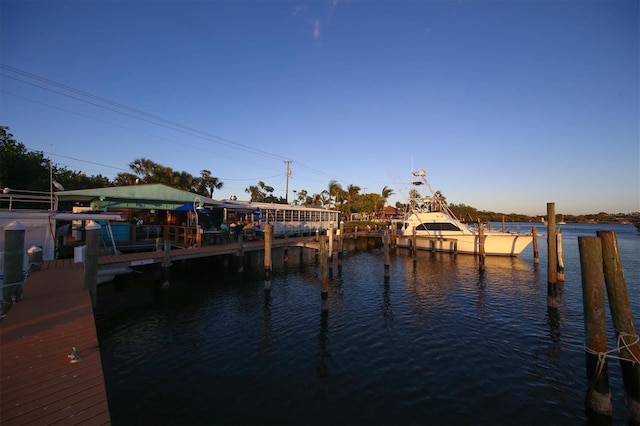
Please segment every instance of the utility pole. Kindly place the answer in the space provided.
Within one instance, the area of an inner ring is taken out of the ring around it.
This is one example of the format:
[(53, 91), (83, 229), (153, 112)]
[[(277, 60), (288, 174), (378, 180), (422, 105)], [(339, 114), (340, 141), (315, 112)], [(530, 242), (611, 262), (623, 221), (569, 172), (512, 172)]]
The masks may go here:
[(290, 174), (291, 176), (290, 164), (291, 164), (293, 160), (283, 160), (283, 161), (286, 165), (287, 168), (286, 173), (286, 191), (285, 200), (288, 205), (288, 198), (289, 178)]

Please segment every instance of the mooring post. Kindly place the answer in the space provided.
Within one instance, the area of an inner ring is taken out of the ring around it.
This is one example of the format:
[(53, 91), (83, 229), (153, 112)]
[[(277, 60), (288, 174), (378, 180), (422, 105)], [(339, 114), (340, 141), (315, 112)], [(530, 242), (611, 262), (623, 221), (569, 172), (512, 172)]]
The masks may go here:
[(339, 242), (341, 247), (342, 247), (344, 235), (344, 221), (341, 220), (339, 226)]
[(485, 240), (484, 233), (484, 227), (482, 221), (478, 221), (478, 243), (479, 265), (479, 270), (484, 271), (486, 267), (485, 264), (485, 248), (484, 244)]
[(557, 246), (556, 252), (557, 250), (557, 280), (559, 284), (565, 281), (563, 254), (562, 235), (562, 231), (559, 226), (557, 232), (556, 236)]
[(17, 221), (13, 221), (5, 227), (4, 267), (4, 277), (2, 286), (3, 306), (0, 312), (5, 312), (13, 303), (14, 297), (17, 303), (22, 299), (24, 275), (23, 266), (24, 268), (24, 252), (26, 227), (21, 223)]
[(585, 343), (588, 386), (585, 402), (587, 411), (601, 415), (611, 416), (612, 412), (611, 394), (609, 386), (607, 360), (606, 356), (607, 346), (603, 274), (602, 246), (599, 237), (578, 237), (582, 282), (583, 304), (585, 331)]
[[(264, 229), (264, 290), (267, 292), (271, 290), (271, 270), (272, 266), (271, 262), (272, 234), (272, 226), (270, 223), (266, 223)], [(285, 245), (286, 248), (286, 242)]]
[(557, 275), (557, 246), (556, 233), (555, 210), (555, 203), (549, 202), (547, 205), (547, 234), (548, 256), (548, 280), (547, 305), (553, 307), (557, 307), (558, 303), (557, 298), (558, 294)]
[(320, 239), (319, 249), (320, 255), (320, 265), (321, 287), (321, 298), (322, 310), (328, 310), (328, 305), (327, 301), (328, 297), (328, 284), (327, 261), (326, 236), (322, 236)]
[(532, 235), (533, 247), (534, 264), (539, 264), (539, 252), (538, 247), (537, 232), (536, 227), (532, 227), (531, 231)]
[(238, 240), (239, 246), (236, 258), (237, 264), (237, 271), (239, 272), (243, 272), (244, 268), (244, 253), (243, 238), (243, 234), (241, 231), (238, 236)]
[(412, 227), (412, 238), (411, 242), (412, 256), (414, 263), (417, 261), (417, 239), (416, 226)]
[(385, 229), (383, 233), (383, 243), (384, 265), (384, 276), (387, 280), (390, 276), (390, 250), (389, 243), (390, 241), (389, 230)]
[(328, 240), (328, 259), (330, 263), (332, 262), (333, 254), (333, 249), (334, 233), (333, 222), (330, 222), (330, 225), (328, 230), (327, 228)]
[(101, 230), (101, 226), (96, 222), (91, 220), (85, 225), (86, 245), (84, 268), (84, 287), (88, 289), (90, 293), (92, 304), (95, 308), (97, 300), (97, 288), (98, 266), (98, 256)]
[(625, 400), (629, 411), (632, 424), (640, 424), (640, 346), (629, 299), (627, 287), (617, 242), (615, 231), (597, 231), (597, 236), (601, 239), (604, 275), (611, 314), (618, 343), (618, 347), (620, 354), (620, 362), (625, 392)]
[(170, 251), (171, 253), (171, 243), (169, 239), (164, 239), (164, 246), (163, 259), (161, 264), (163, 272), (163, 279), (162, 288), (170, 288), (170, 268), (172, 265)]
[(506, 216), (502, 215), (502, 232), (506, 232), (505, 217)]
[[(289, 237), (289, 233), (285, 230), (284, 240), (283, 255), (283, 261), (285, 265), (288, 263), (288, 257)], [(265, 231), (265, 241), (266, 239), (266, 229)]]
[(319, 231), (320, 230), (316, 229), (315, 234), (315, 241), (318, 242), (319, 240)]

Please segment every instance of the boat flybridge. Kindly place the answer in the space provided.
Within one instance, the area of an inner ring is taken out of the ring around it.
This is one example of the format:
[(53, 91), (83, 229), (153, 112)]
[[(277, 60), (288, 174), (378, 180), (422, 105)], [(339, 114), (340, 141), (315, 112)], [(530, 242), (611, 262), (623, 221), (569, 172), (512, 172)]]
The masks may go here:
[[(415, 229), (415, 243), (417, 249), (425, 249), (439, 251), (472, 254), (479, 254), (479, 230), (471, 227), (459, 220), (448, 207), (441, 193), (433, 190), (426, 178), (426, 173), (423, 169), (412, 173), (412, 185), (417, 186), (425, 186), (431, 195), (425, 196), (420, 195), (417, 189), (411, 189), (398, 246), (410, 246)], [(483, 230), (484, 240), (484, 251), (486, 255), (517, 256), (532, 242), (532, 235), (509, 232)]]

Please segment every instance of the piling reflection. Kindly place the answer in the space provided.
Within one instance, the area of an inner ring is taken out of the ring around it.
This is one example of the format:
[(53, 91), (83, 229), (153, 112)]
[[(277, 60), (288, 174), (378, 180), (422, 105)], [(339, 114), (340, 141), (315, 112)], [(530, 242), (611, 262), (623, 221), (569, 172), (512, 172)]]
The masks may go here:
[(319, 356), (318, 364), (316, 368), (316, 377), (321, 378), (330, 377), (330, 372), (329, 367), (326, 361), (332, 357), (328, 350), (328, 323), (329, 311), (326, 309), (321, 309), (320, 327), (318, 336)]

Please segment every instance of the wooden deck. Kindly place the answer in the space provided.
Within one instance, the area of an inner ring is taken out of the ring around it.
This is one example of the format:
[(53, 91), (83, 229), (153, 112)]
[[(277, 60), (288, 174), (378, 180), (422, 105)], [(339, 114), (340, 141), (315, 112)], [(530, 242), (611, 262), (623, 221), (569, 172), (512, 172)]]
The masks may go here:
[[(83, 288), (83, 268), (74, 264), (72, 259), (44, 262), (41, 270), (32, 272), (24, 286), (24, 297), (22, 301), (12, 306), (0, 323), (0, 425), (48, 424), (77, 425), (83, 424), (98, 425), (110, 425), (110, 417), (94, 319), (89, 292)], [(67, 356), (75, 345), (81, 358), (78, 363), (71, 363)]]
[[(184, 260), (229, 254), (237, 254), (240, 250), (240, 246), (238, 242), (231, 242), (226, 244), (210, 245), (194, 248), (172, 249), (170, 252), (170, 257), (172, 261)], [(137, 266), (146, 264), (159, 263), (163, 261), (164, 255), (164, 251), (146, 251), (148, 252), (128, 253), (115, 255), (101, 256), (98, 259), (99, 265), (118, 265)], [(272, 239), (272, 248), (279, 248), (283, 247), (287, 244), (290, 246), (303, 246), (318, 249), (318, 244), (313, 237), (297, 237), (285, 239)], [(264, 240), (256, 240), (254, 241), (243, 241), (243, 252), (264, 250)]]
[[(84, 275), (82, 265), (74, 263), (72, 258), (44, 262), (40, 270), (32, 272), (24, 286), (24, 299), (13, 305), (0, 322), (0, 425), (47, 424), (80, 425), (109, 425), (110, 418), (97, 336), (89, 291), (84, 288)], [(171, 250), (171, 261), (239, 253), (240, 246), (236, 241), (228, 244)], [(127, 264), (131, 266), (162, 262), (164, 254), (161, 250), (99, 257), (99, 265)], [(302, 246), (317, 250), (319, 245), (312, 236), (273, 240), (272, 247)], [(243, 251), (264, 250), (264, 240), (243, 242)], [(74, 346), (82, 359), (72, 364), (67, 357)]]

